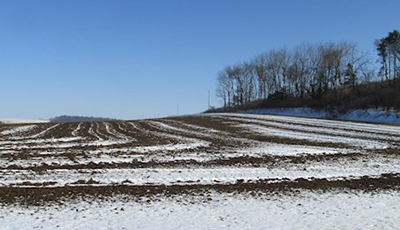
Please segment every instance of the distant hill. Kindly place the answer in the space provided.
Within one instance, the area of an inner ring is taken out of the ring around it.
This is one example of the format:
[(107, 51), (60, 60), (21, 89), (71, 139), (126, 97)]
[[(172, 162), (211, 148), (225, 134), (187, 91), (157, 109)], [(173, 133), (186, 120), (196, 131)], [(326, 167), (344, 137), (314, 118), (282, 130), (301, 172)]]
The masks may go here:
[(65, 122), (82, 122), (99, 121), (112, 121), (117, 119), (108, 118), (96, 117), (79, 116), (75, 116), (63, 115), (61, 116), (60, 116), (53, 118), (50, 119), (50, 122), (62, 123)]

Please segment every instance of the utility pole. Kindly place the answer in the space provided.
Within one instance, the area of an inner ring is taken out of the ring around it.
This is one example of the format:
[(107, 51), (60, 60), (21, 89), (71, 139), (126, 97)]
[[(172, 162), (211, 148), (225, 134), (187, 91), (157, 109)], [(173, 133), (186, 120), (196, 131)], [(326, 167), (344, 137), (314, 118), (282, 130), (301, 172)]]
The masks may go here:
[(210, 109), (210, 90), (208, 90), (208, 109)]

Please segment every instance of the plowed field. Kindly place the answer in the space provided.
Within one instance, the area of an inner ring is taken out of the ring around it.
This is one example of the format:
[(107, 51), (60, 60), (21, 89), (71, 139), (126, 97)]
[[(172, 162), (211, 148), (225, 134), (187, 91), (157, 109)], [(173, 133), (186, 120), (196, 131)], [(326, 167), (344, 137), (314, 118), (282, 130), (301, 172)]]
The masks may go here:
[(16, 125), (0, 125), (0, 201), (6, 204), (21, 202), (34, 205), (71, 198), (93, 196), (106, 198), (118, 194), (127, 195), (133, 199), (158, 195), (201, 194), (211, 191), (226, 193), (239, 192), (270, 193), (276, 191), (290, 193), (299, 189), (316, 190), (329, 190), (346, 189), (359, 190), (396, 189), (400, 184), (400, 127), (384, 125), (279, 116), (228, 114), (213, 114), (149, 120), (127, 121)]

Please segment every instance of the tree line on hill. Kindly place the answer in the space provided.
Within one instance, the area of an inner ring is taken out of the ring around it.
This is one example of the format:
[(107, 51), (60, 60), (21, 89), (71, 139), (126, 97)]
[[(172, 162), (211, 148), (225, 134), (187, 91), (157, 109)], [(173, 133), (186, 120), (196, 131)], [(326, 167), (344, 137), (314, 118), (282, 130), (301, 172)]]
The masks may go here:
[(262, 53), (247, 61), (228, 66), (218, 73), (217, 82), (217, 95), (223, 102), (224, 107), (239, 106), (258, 99), (281, 98), (291, 97), (296, 98), (310, 97), (317, 100), (329, 91), (347, 88), (354, 90), (359, 83), (377, 81), (389, 81), (399, 77), (400, 69), (398, 64), (400, 57), (400, 34), (396, 29), (385, 37), (375, 42), (381, 66), (376, 76), (369, 59), (367, 53), (359, 50), (356, 44), (346, 42), (318, 44), (303, 44), (290, 49), (283, 48)]
[(117, 119), (108, 118), (96, 117), (90, 116), (92, 117), (84, 116), (73, 116), (63, 115), (61, 116), (55, 117), (50, 119), (50, 122), (58, 123), (71, 122), (94, 122), (109, 121), (113, 121)]

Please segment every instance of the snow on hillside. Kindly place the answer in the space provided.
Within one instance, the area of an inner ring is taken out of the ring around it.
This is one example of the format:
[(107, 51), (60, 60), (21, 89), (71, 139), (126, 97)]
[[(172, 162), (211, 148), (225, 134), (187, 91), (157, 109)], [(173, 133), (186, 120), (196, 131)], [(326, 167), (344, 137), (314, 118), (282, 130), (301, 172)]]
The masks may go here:
[(28, 131), (33, 129), (34, 127), (35, 129), (35, 125), (27, 125), (25, 126), (19, 126), (15, 128), (1, 132), (0, 134), (5, 135), (14, 134), (16, 133)]
[(297, 116), (301, 117), (322, 118), (330, 118), (344, 120), (359, 121), (370, 122), (383, 123), (400, 124), (400, 112), (396, 111), (386, 111), (382, 109), (359, 109), (353, 110), (347, 113), (343, 114), (336, 112), (329, 112), (325, 110), (319, 110), (306, 107), (295, 107), (293, 108), (282, 108), (260, 109), (248, 110), (244, 111), (240, 111), (237, 113), (259, 114), (278, 115)]
[(36, 123), (46, 123), (50, 121), (48, 120), (35, 120), (31, 119), (33, 120), (23, 119), (12, 119), (0, 118), (0, 123), (11, 124), (19, 124)]

